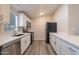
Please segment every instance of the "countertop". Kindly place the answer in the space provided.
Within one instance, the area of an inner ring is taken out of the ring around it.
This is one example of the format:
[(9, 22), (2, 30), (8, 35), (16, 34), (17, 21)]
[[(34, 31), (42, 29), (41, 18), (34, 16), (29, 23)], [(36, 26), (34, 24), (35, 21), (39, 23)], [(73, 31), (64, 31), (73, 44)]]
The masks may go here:
[(49, 33), (51, 34), (59, 38), (60, 38), (60, 39), (65, 41), (78, 48), (79, 48), (79, 36), (75, 35), (71, 35), (64, 33)]
[(20, 38), (22, 38), (24, 36), (28, 35), (30, 33), (20, 33), (25, 35), (17, 36), (13, 36), (13, 34), (1, 34), (0, 37), (0, 46), (1, 46), (8, 43)]

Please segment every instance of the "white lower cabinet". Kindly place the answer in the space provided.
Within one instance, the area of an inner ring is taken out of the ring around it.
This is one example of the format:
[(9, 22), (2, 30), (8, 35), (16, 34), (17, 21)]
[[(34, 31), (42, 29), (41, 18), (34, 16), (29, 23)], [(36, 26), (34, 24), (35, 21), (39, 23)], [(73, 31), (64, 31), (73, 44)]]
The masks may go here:
[(50, 35), (50, 37), (49, 41), (51, 45), (54, 49), (57, 54), (60, 54), (60, 39), (52, 35)]
[[(79, 53), (79, 48), (76, 47), (64, 41), (61, 41), (61, 55), (78, 55)], [(63, 54), (63, 52), (64, 52), (64, 53)]]
[(55, 50), (58, 55), (60, 55), (60, 39), (58, 38), (56, 38), (55, 45)]
[(25, 53), (24, 52), (28, 47), (30, 45), (31, 41), (30, 37), (31, 37), (29, 33), (28, 35), (27, 35), (22, 38), (21, 39), (21, 54)]
[(63, 38), (60, 38), (50, 33), (50, 37), (49, 41), (51, 45), (54, 49), (58, 56), (59, 55), (79, 55), (79, 48), (75, 47), (77, 46), (72, 45), (69, 43), (63, 40), (61, 39)]
[(32, 36), (28, 35), (27, 34), (26, 43), (26, 47), (28, 47), (29, 46), (31, 42), (31, 38), (30, 37)]
[(50, 34), (50, 38), (49, 41), (53, 48), (54, 48), (54, 43), (55, 37), (51, 35)]

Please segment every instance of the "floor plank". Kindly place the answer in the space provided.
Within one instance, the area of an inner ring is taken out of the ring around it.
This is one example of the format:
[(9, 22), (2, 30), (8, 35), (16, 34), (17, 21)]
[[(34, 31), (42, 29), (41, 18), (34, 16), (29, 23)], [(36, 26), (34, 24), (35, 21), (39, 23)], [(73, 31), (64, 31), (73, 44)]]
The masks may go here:
[(48, 44), (46, 44), (44, 40), (35, 40), (31, 46), (30, 44), (30, 47), (25, 51), (24, 55), (55, 55), (55, 53), (52, 47)]

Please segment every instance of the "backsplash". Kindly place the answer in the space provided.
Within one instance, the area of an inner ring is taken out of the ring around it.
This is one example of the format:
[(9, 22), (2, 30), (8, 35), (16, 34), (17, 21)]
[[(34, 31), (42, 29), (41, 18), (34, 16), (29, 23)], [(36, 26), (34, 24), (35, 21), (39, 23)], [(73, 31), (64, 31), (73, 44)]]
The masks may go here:
[(5, 32), (9, 32), (14, 31), (15, 27), (15, 15), (11, 14), (10, 17), (10, 23), (5, 23), (4, 26), (4, 30)]
[(15, 26), (8, 24), (4, 24), (4, 30), (5, 32), (9, 32), (14, 31), (15, 27)]

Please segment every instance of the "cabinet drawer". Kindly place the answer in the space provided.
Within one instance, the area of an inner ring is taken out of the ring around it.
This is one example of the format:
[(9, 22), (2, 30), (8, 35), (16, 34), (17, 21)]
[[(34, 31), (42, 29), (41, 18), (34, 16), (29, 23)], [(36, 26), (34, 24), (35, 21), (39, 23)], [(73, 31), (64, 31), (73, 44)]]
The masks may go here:
[(52, 35), (50, 35), (50, 40), (49, 41), (53, 48), (54, 48), (54, 42), (55, 44), (54, 40), (55, 42), (55, 37)]
[(60, 55), (60, 39), (59, 38), (55, 38), (56, 42), (55, 44), (54, 42), (55, 46), (55, 50), (58, 55)]
[(64, 51), (66, 51), (66, 54), (71, 55), (78, 55), (79, 53), (79, 49), (77, 47), (73, 46), (70, 44), (64, 41), (62, 41), (61, 44), (61, 53)]
[(30, 36), (31, 35), (26, 35), (25, 37), (21, 38), (21, 54), (23, 54), (26, 49), (27, 49), (30, 44), (30, 39), (31, 41)]
[(21, 40), (21, 53), (22, 55), (25, 50), (27, 48), (25, 47), (26, 43), (26, 37), (23, 37)]
[(57, 54), (60, 55), (60, 39), (55, 36), (50, 34), (50, 40), (49, 41), (51, 45), (54, 49)]
[(26, 49), (29, 45), (29, 37), (27, 35), (26, 38), (27, 36), (26, 41), (26, 45), (25, 43), (26, 47)]
[(67, 48), (63, 47), (61, 49), (61, 55), (72, 55), (72, 54)]
[(69, 55), (66, 51), (62, 49), (61, 52), (62, 50), (61, 55)]

